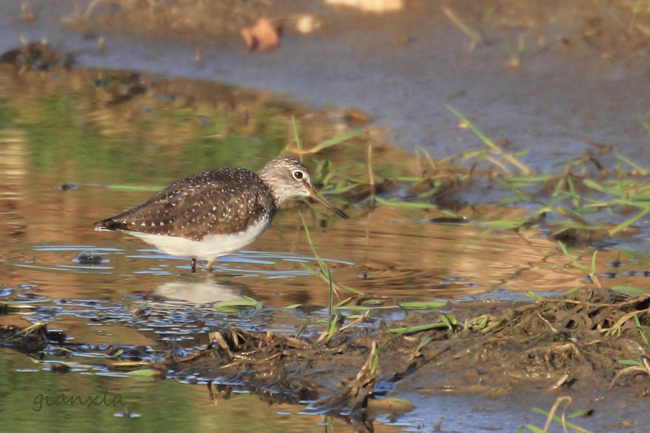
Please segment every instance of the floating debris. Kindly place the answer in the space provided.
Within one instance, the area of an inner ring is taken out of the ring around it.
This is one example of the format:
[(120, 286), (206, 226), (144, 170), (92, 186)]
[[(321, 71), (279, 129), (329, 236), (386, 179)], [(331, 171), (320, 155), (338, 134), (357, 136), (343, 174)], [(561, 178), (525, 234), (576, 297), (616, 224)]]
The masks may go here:
[(84, 251), (78, 255), (78, 256), (73, 260), (81, 265), (100, 265), (107, 260), (103, 259), (103, 257), (98, 253), (94, 251)]
[(15, 325), (0, 326), (0, 346), (10, 347), (25, 353), (30, 353), (41, 352), (51, 343), (56, 343), (60, 345), (64, 344), (66, 340), (66, 335), (60, 331), (49, 331), (43, 322), (38, 322), (25, 328), (21, 328)]
[(78, 190), (77, 185), (76, 185), (72, 183), (65, 183), (60, 186), (61, 191), (62, 190), (65, 191), (74, 190)]

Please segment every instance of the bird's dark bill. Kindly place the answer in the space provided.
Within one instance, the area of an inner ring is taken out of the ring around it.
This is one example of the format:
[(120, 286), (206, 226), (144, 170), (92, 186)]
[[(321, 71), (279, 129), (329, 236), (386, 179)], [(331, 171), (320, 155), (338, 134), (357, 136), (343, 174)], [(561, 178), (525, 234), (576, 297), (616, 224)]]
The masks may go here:
[(346, 220), (350, 219), (349, 218), (347, 214), (346, 214), (331, 203), (319, 193), (313, 189), (311, 191), (311, 196), (315, 199), (323, 204), (332, 211), (340, 217)]

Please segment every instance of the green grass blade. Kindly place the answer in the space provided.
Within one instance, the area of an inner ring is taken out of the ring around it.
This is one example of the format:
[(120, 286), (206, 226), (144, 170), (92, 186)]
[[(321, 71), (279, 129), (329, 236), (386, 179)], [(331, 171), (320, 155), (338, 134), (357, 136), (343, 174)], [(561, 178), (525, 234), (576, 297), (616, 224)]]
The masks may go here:
[(429, 302), (406, 302), (398, 304), (400, 308), (409, 309), (435, 309), (440, 308), (448, 304), (444, 301), (431, 301)]
[(317, 260), (323, 274), (328, 274), (329, 272), (328, 268), (324, 261), (320, 257), (317, 253), (310, 234), (308, 227), (304, 218), (302, 212), (300, 215), (303, 225), (304, 230), (309, 244), (311, 248), (312, 252)]
[[(581, 433), (591, 433), (591, 432), (567, 421), (563, 422), (561, 417), (557, 416), (553, 416), (552, 419), (558, 423), (565, 425), (575, 431)], [(547, 417), (549, 416), (549, 412), (543, 410), (538, 408), (533, 408), (532, 410)]]
[(596, 271), (596, 259), (598, 251), (596, 250), (595, 250), (591, 260), (591, 271), (590, 275), (595, 275)]
[(643, 363), (639, 361), (633, 360), (618, 360), (617, 363), (628, 366), (634, 366), (643, 367)]
[(263, 303), (252, 298), (246, 297), (244, 298), (246, 299), (229, 301), (224, 301), (216, 302), (213, 306), (213, 308), (221, 312), (228, 313), (239, 313), (240, 310), (253, 309), (259, 310), (263, 307)]
[(107, 189), (115, 191), (132, 192), (149, 192), (153, 191), (155, 192), (159, 191), (164, 187), (156, 186), (149, 186), (127, 185), (104, 185), (103, 187)]
[(617, 286), (612, 286), (611, 289), (615, 291), (627, 292), (636, 293), (645, 293), (644, 289), (637, 288), (632, 286), (616, 285)]
[(650, 342), (642, 327), (638, 317), (638, 314), (635, 314), (634, 316), (636, 327), (636, 328), (639, 332), (646, 345), (646, 346), (650, 347)]
[(449, 326), (441, 321), (434, 323), (416, 326), (411, 327), (395, 328), (389, 329), (389, 332), (397, 334), (410, 334), (438, 328), (446, 328)]
[(295, 116), (292, 115), (292, 127), (296, 144), (296, 146), (299, 152), (299, 158), (301, 162), (303, 161), (302, 150), (302, 143), (298, 133), (298, 129), (296, 121)]
[(558, 243), (560, 248), (567, 258), (569, 258), (572, 263), (581, 270), (585, 272), (586, 274), (590, 274), (589, 270), (581, 263), (570, 254), (563, 243), (559, 240)]
[(328, 148), (339, 144), (344, 142), (348, 140), (359, 136), (363, 134), (363, 131), (351, 131), (351, 132), (338, 136), (332, 138), (320, 144), (319, 144), (305, 152), (311, 154), (317, 153), (323, 150)]
[(438, 207), (430, 203), (422, 202), (407, 202), (396, 200), (386, 200), (379, 197), (375, 197), (376, 202), (385, 206), (407, 209), (435, 209)]
[(627, 164), (631, 167), (637, 170), (640, 174), (644, 176), (649, 174), (650, 172), (649, 170), (644, 168), (633, 162), (629, 159), (621, 155), (617, 152), (615, 151), (614, 153), (617, 159), (621, 160)]
[(511, 154), (503, 150), (490, 139), (487, 137), (479, 130), (466, 118), (458, 111), (448, 105), (445, 106), (459, 118), (494, 152), (499, 154), (511, 164), (518, 168), (524, 176), (530, 176), (533, 174), (531, 169), (521, 162)]
[(332, 323), (333, 319), (332, 315), (333, 311), (333, 303), (334, 293), (331, 275), (331, 274), (328, 268), (329, 295), (328, 293), (328, 329), (332, 330)]
[(650, 213), (650, 208), (646, 208), (633, 217), (625, 221), (610, 231), (609, 234), (612, 235), (628, 227), (634, 223), (642, 218), (649, 213)]

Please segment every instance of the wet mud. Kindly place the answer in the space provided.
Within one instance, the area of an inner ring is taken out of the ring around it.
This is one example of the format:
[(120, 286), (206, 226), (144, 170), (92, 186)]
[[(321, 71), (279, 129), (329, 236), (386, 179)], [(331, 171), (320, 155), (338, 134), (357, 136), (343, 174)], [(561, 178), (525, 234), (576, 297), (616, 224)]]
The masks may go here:
[[(65, 359), (94, 354), (95, 363), (102, 364), (110, 371), (121, 373), (144, 369), (152, 376), (207, 383), (206, 398), (228, 398), (233, 389), (247, 390), (272, 403), (308, 404), (308, 411), (345, 418), (359, 431), (373, 431), (372, 419), (368, 419), (368, 406), (376, 413), (408, 411), (408, 405), (396, 403), (382, 405), (380, 400), (396, 388), (424, 393), (477, 393), (492, 399), (512, 393), (540, 393), (568, 395), (589, 393), (606, 398), (612, 387), (638, 398), (650, 393), (649, 335), (650, 331), (650, 295), (624, 295), (614, 291), (584, 288), (565, 295), (522, 303), (459, 304), (444, 312), (411, 313), (403, 320), (388, 324), (367, 314), (345, 323), (334, 333), (301, 335), (279, 332), (256, 332), (233, 328), (211, 331), (203, 336), (210, 340), (193, 353), (181, 349), (155, 350), (125, 345), (100, 346), (67, 341), (64, 333), (49, 330), (41, 322), (24, 329), (5, 325), (0, 331), (0, 344), (38, 358), (48, 355), (53, 373), (65, 373), (76, 366)], [(136, 311), (131, 312), (143, 320), (152, 320)], [(5, 313), (11, 313), (11, 307), (4, 305)], [(115, 360), (102, 363), (101, 357)]]
[(0, 55), (0, 62), (12, 65), (18, 67), (23, 71), (27, 70), (48, 71), (58, 67), (68, 70), (73, 66), (74, 61), (74, 57), (72, 53), (67, 53), (61, 54), (48, 45), (41, 43), (31, 43), (22, 47), (13, 49), (5, 52)]
[[(377, 379), (383, 389), (401, 382), (422, 392), (477, 392), (496, 396), (507, 392), (531, 390), (553, 392), (588, 388), (600, 393), (614, 386), (620, 386), (642, 397), (650, 390), (650, 379), (647, 369), (630, 370), (619, 362), (625, 360), (647, 364), (649, 347), (643, 336), (650, 331), (650, 319), (647, 314), (650, 296), (627, 296), (611, 291), (581, 289), (572, 294), (518, 305), (460, 306), (443, 314), (455, 318), (432, 330), (418, 331), (418, 327), (440, 325), (442, 313), (412, 313), (404, 320), (391, 323), (389, 327), (366, 317), (362, 320), (376, 324), (372, 327), (350, 326), (334, 335), (327, 343), (268, 333), (253, 334), (231, 329), (211, 336), (212, 342), (202, 353), (173, 367), (177, 373), (199, 371), (203, 378), (221, 369), (227, 382), (252, 384), (298, 400), (317, 400), (316, 406), (352, 410), (366, 406), (365, 398), (374, 393), (374, 382), (365, 375), (354, 378), (366, 361), (378, 356)], [(358, 408), (358, 393), (349, 391), (354, 385), (369, 391)], [(328, 403), (318, 402), (317, 395)]]

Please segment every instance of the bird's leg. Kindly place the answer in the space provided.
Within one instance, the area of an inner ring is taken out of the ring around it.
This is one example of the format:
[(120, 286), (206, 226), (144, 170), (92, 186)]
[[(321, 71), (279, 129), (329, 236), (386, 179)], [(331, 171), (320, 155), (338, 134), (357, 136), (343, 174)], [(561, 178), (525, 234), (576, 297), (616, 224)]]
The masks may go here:
[(212, 269), (212, 264), (214, 260), (215, 259), (208, 259), (207, 266), (207, 272), (211, 273)]
[(196, 258), (192, 258), (191, 261), (191, 269), (192, 273), (195, 273), (196, 271)]

